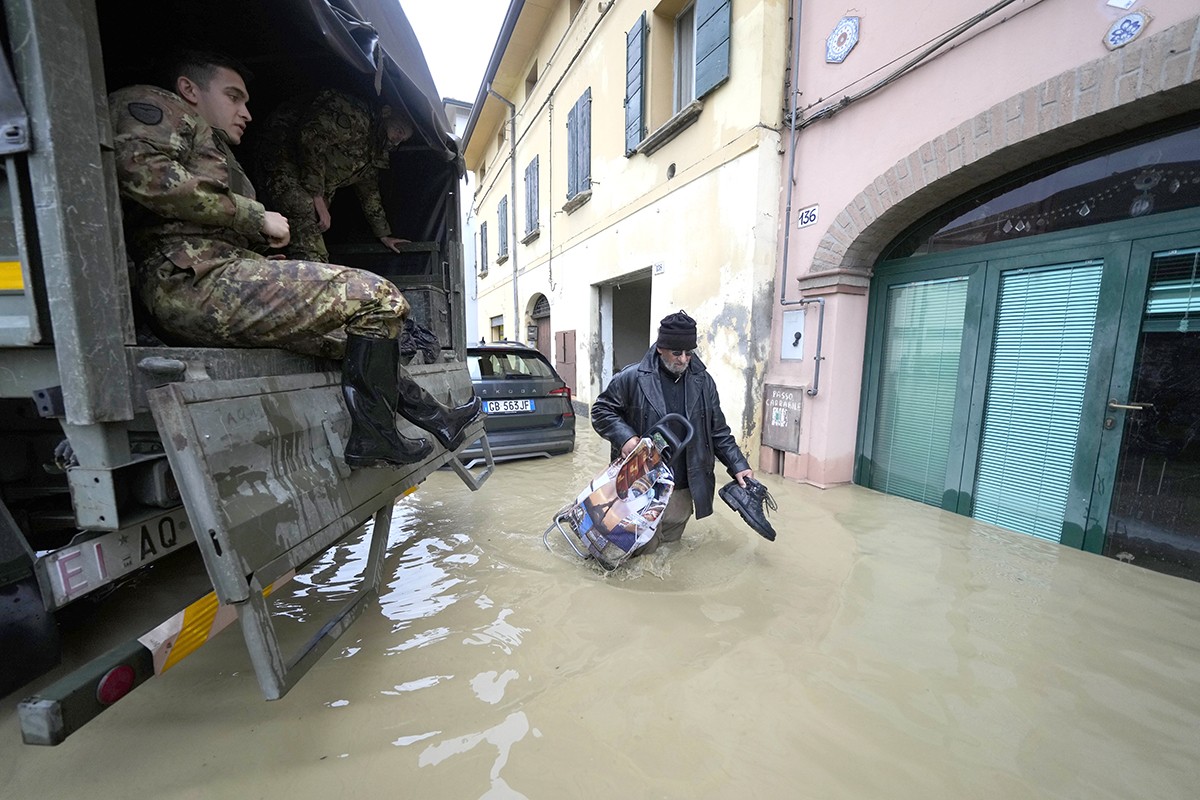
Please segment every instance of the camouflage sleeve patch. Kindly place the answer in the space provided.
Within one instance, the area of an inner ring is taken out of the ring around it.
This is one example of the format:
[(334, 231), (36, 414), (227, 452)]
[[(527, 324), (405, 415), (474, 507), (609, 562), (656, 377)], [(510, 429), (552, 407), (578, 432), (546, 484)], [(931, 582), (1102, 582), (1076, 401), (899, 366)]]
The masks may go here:
[(136, 120), (147, 125), (156, 125), (162, 122), (163, 118), (163, 112), (161, 108), (153, 103), (143, 102), (130, 102), (127, 107), (129, 114)]

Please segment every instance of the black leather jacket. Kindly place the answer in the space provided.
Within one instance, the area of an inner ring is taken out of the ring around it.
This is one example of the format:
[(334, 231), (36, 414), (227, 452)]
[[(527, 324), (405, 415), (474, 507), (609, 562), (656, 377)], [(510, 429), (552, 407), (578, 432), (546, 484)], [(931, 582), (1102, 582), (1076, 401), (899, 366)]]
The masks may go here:
[[(751, 467), (738, 446), (722, 413), (715, 383), (698, 357), (692, 357), (685, 375), (685, 416), (695, 429), (695, 435), (687, 448), (688, 484), (692, 492), (696, 519), (711, 515), (715, 488), (715, 458), (719, 458), (731, 475)], [(617, 458), (624, 443), (631, 437), (644, 435), (666, 412), (659, 374), (659, 357), (654, 345), (640, 362), (626, 367), (617, 374), (591, 406), (592, 428), (612, 444), (612, 459)]]

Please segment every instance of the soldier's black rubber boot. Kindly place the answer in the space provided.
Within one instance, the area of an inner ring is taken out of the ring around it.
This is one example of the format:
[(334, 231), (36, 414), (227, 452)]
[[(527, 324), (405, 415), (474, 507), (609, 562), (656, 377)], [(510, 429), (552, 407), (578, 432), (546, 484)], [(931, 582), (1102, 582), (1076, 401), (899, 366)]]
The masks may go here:
[(462, 445), (466, 427), (479, 416), (482, 408), (481, 400), (475, 395), (466, 403), (451, 408), (442, 405), (427, 391), (406, 375), (400, 374), (397, 379), (399, 387), (397, 409), (401, 416), (430, 433), (450, 452), (456, 452)]
[(777, 510), (777, 505), (766, 486), (752, 478), (746, 478), (746, 488), (742, 488), (735, 480), (723, 486), (719, 491), (720, 498), (732, 509), (737, 512), (748, 525), (767, 540), (774, 541), (776, 537), (774, 529), (767, 520), (764, 505), (772, 511)]
[(376, 339), (349, 334), (343, 364), (343, 395), (352, 423), (350, 436), (345, 448), (344, 459), (349, 467), (394, 467), (419, 462), (432, 454), (432, 445), (423, 438), (413, 440), (401, 435), (396, 428), (394, 399), (398, 393), (397, 381), (398, 345), (396, 339)]

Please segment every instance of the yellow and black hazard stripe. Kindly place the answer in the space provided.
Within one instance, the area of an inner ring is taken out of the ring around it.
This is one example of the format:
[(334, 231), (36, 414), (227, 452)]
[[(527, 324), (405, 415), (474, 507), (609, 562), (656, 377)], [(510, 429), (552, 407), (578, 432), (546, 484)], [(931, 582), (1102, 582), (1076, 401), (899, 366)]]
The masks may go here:
[[(18, 707), (23, 739), (27, 744), (56, 745), (138, 686), (169, 669), (208, 641), (237, 619), (237, 609), (219, 604), (214, 592), (210, 592), (144, 635), (120, 645), (69, 674), (32, 697), (23, 700)], [(266, 597), (295, 576), (293, 569), (268, 586), (263, 593)]]
[[(220, 605), (213, 591), (136, 640), (152, 655), (153, 674), (158, 675), (175, 665), (199, 648), (237, 619), (237, 611), (234, 607)], [(268, 586), (263, 592), (264, 597), (293, 578), (296, 573), (292, 570)]]

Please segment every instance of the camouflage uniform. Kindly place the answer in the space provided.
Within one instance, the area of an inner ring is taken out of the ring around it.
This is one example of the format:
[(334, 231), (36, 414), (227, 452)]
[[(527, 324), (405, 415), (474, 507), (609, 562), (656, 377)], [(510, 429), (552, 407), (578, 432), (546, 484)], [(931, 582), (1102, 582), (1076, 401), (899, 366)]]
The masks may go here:
[(363, 270), (302, 261), (269, 260), (259, 252), (268, 245), (261, 231), (265, 210), (232, 152), (224, 132), (214, 129), (175, 94), (151, 86), (132, 86), (111, 94), (109, 101), (120, 190), (125, 200), (125, 217), (140, 297), (164, 333), (190, 343), (211, 346), (274, 346), (323, 357), (341, 358), (347, 332), (371, 338), (396, 338), (410, 306), (394, 284)]
[(289, 257), (328, 261), (328, 254), (311, 198), (322, 195), (330, 204), (337, 189), (353, 185), (365, 217), (376, 238), (393, 235), (380, 196), (379, 175), (389, 167), (389, 153), (395, 147), (388, 142), (383, 123), (365, 100), (333, 90), (323, 90), (316, 94), (283, 104), (268, 120), (258, 147), (260, 176), (272, 207), (289, 217), (293, 239), (286, 249)]

